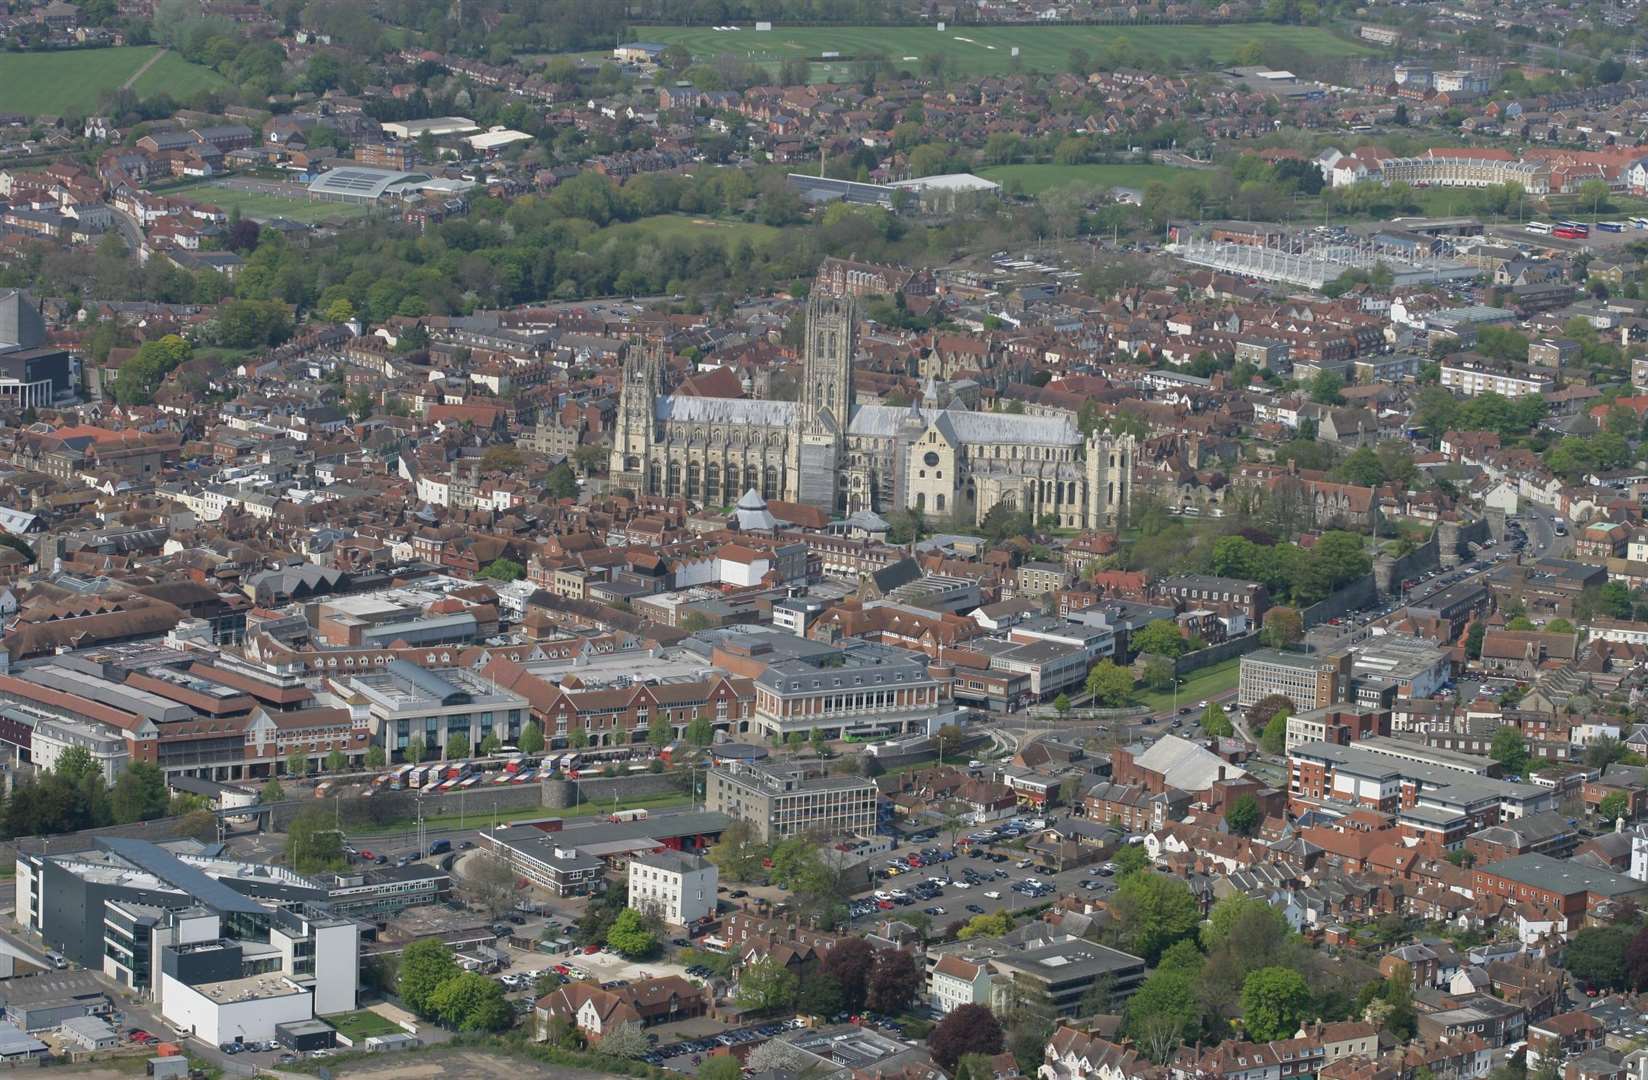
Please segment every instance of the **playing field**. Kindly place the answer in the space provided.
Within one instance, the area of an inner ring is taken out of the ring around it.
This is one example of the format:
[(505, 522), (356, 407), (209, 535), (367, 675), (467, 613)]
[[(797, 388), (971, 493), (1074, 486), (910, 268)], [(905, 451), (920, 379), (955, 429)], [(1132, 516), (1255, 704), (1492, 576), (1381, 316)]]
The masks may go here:
[[(0, 61), (0, 112), (60, 115), (71, 112), (94, 113), (103, 94), (120, 88), (161, 51), (157, 45), (124, 47), (28, 53), (6, 53)], [(141, 98), (165, 92), (184, 103), (197, 91), (226, 85), (225, 80), (210, 69), (189, 63), (176, 54), (167, 52), (136, 80), (132, 88)]]
[[(1011, 71), (1013, 47), (1018, 47), (1023, 68), (1032, 71), (1066, 71), (1072, 50), (1081, 49), (1096, 57), (1122, 38), (1148, 58), (1179, 57), (1188, 62), (1205, 48), (1217, 63), (1230, 62), (1238, 48), (1248, 43), (1289, 45), (1315, 56), (1354, 56), (1373, 51), (1317, 27), (1284, 26), (1275, 24), (1078, 26), (951, 26), (942, 34), (933, 27), (894, 27), (864, 26), (781, 28), (758, 33), (748, 23), (734, 31), (694, 27), (643, 26), (634, 32), (637, 40), (684, 45), (699, 59), (708, 60), (723, 54), (775, 66), (784, 59), (798, 57), (814, 62), (814, 79), (852, 78), (851, 61), (878, 54), (898, 65), (919, 63), (923, 57), (940, 52), (954, 59), (954, 70), (967, 74), (990, 74)], [(826, 52), (839, 53), (838, 58), (823, 57)]]
[(1166, 165), (1146, 164), (1090, 164), (1070, 165), (1030, 163), (988, 167), (979, 171), (979, 175), (1010, 188), (1015, 187), (1026, 195), (1035, 196), (1054, 188), (1077, 184), (1086, 186), (1142, 188), (1153, 182), (1167, 182), (1195, 171)]
[(316, 200), (244, 190), (221, 182), (207, 182), (168, 189), (167, 193), (218, 206), (226, 212), (238, 209), (242, 216), (260, 222), (281, 218), (310, 224), (322, 221), (347, 220), (364, 216), (370, 208), (364, 204)]
[(780, 229), (758, 223), (732, 222), (684, 214), (663, 214), (610, 226), (601, 233), (605, 235), (619, 235), (642, 233), (655, 242), (678, 238), (694, 239), (719, 238), (730, 246), (746, 239), (758, 247), (782, 234)]

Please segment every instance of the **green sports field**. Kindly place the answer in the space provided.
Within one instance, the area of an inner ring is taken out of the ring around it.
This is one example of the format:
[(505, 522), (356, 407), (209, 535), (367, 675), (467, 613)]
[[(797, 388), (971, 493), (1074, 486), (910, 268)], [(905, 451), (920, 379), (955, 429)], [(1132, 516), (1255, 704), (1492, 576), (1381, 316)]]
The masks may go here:
[[(994, 74), (1012, 70), (1012, 48), (1018, 47), (1025, 71), (1063, 71), (1068, 67), (1071, 50), (1081, 49), (1096, 57), (1122, 38), (1148, 58), (1181, 57), (1187, 61), (1204, 49), (1219, 63), (1227, 63), (1244, 43), (1289, 45), (1316, 56), (1356, 56), (1373, 51), (1338, 37), (1323, 28), (1261, 24), (1192, 25), (950, 26), (941, 34), (934, 26), (910, 27), (862, 26), (783, 28), (759, 32), (747, 23), (734, 32), (703, 27), (657, 26), (637, 28), (637, 40), (686, 46), (697, 59), (708, 60), (726, 53), (750, 62), (774, 65), (789, 57), (814, 61), (814, 78), (853, 77), (849, 62), (879, 53), (896, 65), (916, 64), (927, 55), (943, 52), (954, 60), (954, 70), (966, 74)], [(823, 58), (825, 51), (841, 54), (836, 58)]]
[(238, 209), (242, 216), (260, 222), (281, 218), (306, 223), (352, 219), (364, 216), (370, 208), (366, 205), (313, 199), (248, 191), (228, 186), (220, 182), (207, 181), (167, 189), (165, 193), (178, 195), (203, 203), (214, 204), (226, 212)]
[[(103, 94), (120, 88), (160, 51), (159, 46), (131, 46), (127, 47), (5, 54), (0, 61), (0, 112), (60, 115), (71, 112), (94, 113)], [(165, 92), (181, 103), (198, 91), (227, 85), (215, 71), (188, 62), (169, 51), (138, 78), (132, 88), (141, 98)]]
[(1029, 196), (1036, 196), (1055, 188), (1077, 184), (1094, 187), (1121, 186), (1140, 189), (1153, 182), (1167, 182), (1191, 174), (1194, 170), (1165, 165), (1149, 164), (1085, 164), (1071, 165), (1029, 163), (987, 167), (978, 171), (980, 175), (1006, 187), (1016, 186)]
[[(619, 236), (639, 233), (656, 242), (680, 238), (697, 240), (715, 238), (723, 240), (729, 247), (747, 239), (757, 247), (781, 235), (781, 230), (763, 224), (715, 219), (685, 214), (662, 214), (612, 225), (596, 234), (595, 243), (602, 236)], [(584, 246), (587, 250), (592, 245), (587, 240)]]

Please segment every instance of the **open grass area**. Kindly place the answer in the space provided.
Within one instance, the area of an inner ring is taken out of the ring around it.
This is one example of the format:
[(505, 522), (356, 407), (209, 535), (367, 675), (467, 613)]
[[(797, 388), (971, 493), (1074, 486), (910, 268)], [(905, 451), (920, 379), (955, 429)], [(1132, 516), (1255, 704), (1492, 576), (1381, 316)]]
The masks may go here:
[[(125, 47), (26, 53), (7, 53), (0, 65), (0, 111), (61, 116), (67, 112), (94, 113), (102, 95), (120, 88), (161, 50), (158, 46), (129, 46)], [(132, 89), (141, 97), (156, 95), (163, 91), (182, 102), (198, 91), (226, 85), (225, 81), (212, 70), (188, 62), (169, 52), (138, 78)]]
[[(575, 818), (609, 813), (616, 809), (648, 808), (653, 809), (679, 808), (689, 806), (691, 801), (686, 792), (620, 800), (616, 805), (610, 800), (587, 802), (568, 808), (552, 808), (539, 805), (498, 810), (495, 814), (486, 800), (486, 793), (484, 786), (465, 796), (465, 811), (424, 817), (425, 828), (483, 827), (495, 821), (499, 823), (549, 817)], [(349, 836), (353, 842), (370, 842), (374, 837), (402, 834), (416, 822), (410, 818), (374, 825), (370, 830), (350, 829)]]
[(327, 1022), (331, 1024), (341, 1033), (356, 1043), (367, 1037), (401, 1033), (402, 1029), (387, 1019), (372, 1011), (363, 1009), (352, 1012), (333, 1015), (326, 1017)]
[[(1247, 24), (1211, 25), (951, 26), (941, 33), (933, 26), (896, 27), (862, 26), (786, 28), (757, 32), (748, 24), (735, 31), (718, 31), (710, 27), (652, 26), (635, 29), (636, 40), (685, 45), (697, 59), (708, 60), (726, 53), (750, 62), (775, 66), (788, 57), (814, 61), (814, 81), (854, 78), (850, 62), (877, 54), (889, 58), (895, 66), (917, 66), (923, 57), (939, 53), (951, 58), (955, 70), (969, 74), (1000, 74), (1014, 69), (1013, 48), (1019, 49), (1018, 63), (1027, 71), (1054, 72), (1068, 69), (1071, 50), (1081, 49), (1098, 56), (1122, 38), (1147, 59), (1180, 58), (1186, 67), (1204, 49), (1217, 63), (1228, 63), (1246, 43), (1287, 45), (1315, 56), (1357, 56), (1374, 51), (1317, 27)], [(826, 51), (840, 55), (825, 59)]]
[(1167, 182), (1195, 171), (1173, 166), (1143, 163), (1127, 164), (1086, 164), (1068, 165), (1041, 163), (994, 166), (979, 170), (979, 175), (1029, 196), (1037, 196), (1051, 189), (1076, 184), (1093, 187), (1128, 187), (1141, 189), (1153, 182)]
[(166, 93), (179, 102), (186, 102), (202, 91), (223, 88), (229, 84), (216, 72), (209, 68), (189, 62), (175, 52), (169, 52), (137, 78), (132, 88), (140, 98), (147, 98)]
[(780, 229), (757, 223), (724, 220), (685, 214), (661, 214), (632, 221), (610, 225), (591, 238), (585, 245), (598, 244), (603, 236), (621, 236), (638, 233), (657, 243), (675, 239), (699, 240), (708, 237), (721, 238), (729, 248), (746, 239), (757, 246), (770, 242), (782, 234)]
[(352, 220), (366, 215), (370, 208), (366, 205), (270, 194), (231, 187), (215, 180), (168, 189), (168, 193), (215, 205), (227, 212), (238, 209), (242, 216), (260, 222), (281, 218), (311, 224), (318, 222)]
[[(1179, 708), (1194, 707), (1197, 702), (1233, 690), (1238, 683), (1240, 658), (1232, 659), (1192, 672), (1183, 679), (1178, 688), (1177, 701)], [(1166, 691), (1146, 691), (1136, 695), (1137, 702), (1156, 711), (1168, 710), (1174, 706), (1175, 697), (1171, 688)]]

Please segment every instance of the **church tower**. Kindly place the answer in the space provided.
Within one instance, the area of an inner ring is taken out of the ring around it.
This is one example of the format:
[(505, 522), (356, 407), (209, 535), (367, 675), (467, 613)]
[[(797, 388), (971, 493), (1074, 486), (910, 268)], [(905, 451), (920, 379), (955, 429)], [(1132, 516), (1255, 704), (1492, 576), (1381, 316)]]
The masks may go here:
[(625, 353), (619, 406), (615, 422), (612, 451), (609, 463), (609, 475), (614, 486), (631, 488), (637, 495), (649, 493), (656, 484), (656, 478), (651, 476), (651, 451), (655, 433), (656, 401), (662, 390), (663, 372), (663, 348), (661, 343), (656, 345), (632, 344)]
[(806, 433), (844, 432), (851, 413), (851, 362), (853, 357), (856, 314), (852, 298), (814, 295), (809, 298), (808, 306), (801, 395), (803, 428)]
[(809, 297), (799, 399), (799, 426), (793, 435), (786, 489), (792, 499), (832, 512), (841, 508), (839, 473), (843, 458), (845, 435), (852, 411), (851, 371), (857, 316), (852, 298), (827, 296), (816, 293)]
[(1131, 500), (1133, 468), (1136, 452), (1136, 441), (1133, 435), (1118, 435), (1096, 431), (1087, 440), (1085, 448), (1085, 465), (1087, 496), (1086, 528), (1122, 528), (1126, 523)]

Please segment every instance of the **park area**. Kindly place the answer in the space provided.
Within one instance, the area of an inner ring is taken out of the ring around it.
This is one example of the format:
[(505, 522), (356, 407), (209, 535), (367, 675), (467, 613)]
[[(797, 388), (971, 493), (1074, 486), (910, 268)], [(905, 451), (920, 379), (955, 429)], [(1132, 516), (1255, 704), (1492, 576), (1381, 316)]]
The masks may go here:
[(1318, 27), (1267, 24), (1177, 25), (951, 26), (941, 33), (935, 26), (861, 26), (777, 28), (758, 32), (748, 23), (734, 30), (709, 27), (651, 26), (635, 30), (637, 40), (685, 46), (700, 63), (724, 54), (776, 69), (787, 58), (813, 62), (813, 81), (852, 80), (851, 62), (875, 56), (885, 57), (896, 66), (918, 63), (928, 55), (945, 55), (954, 70), (971, 75), (1003, 74), (1014, 69), (1013, 49), (1019, 49), (1018, 63), (1025, 71), (1056, 72), (1068, 70), (1073, 50), (1099, 57), (1123, 40), (1146, 62), (1176, 57), (1187, 67), (1204, 52), (1216, 63), (1230, 63), (1245, 44), (1287, 46), (1316, 57), (1349, 57), (1373, 51)]
[(743, 240), (757, 246), (770, 242), (781, 234), (781, 229), (758, 223), (721, 220), (686, 214), (661, 214), (626, 222), (615, 223), (604, 228), (593, 238), (639, 236), (653, 243), (661, 243), (677, 239), (696, 241), (707, 239), (720, 239), (728, 250)]
[(1193, 174), (1195, 170), (1156, 164), (1070, 164), (1029, 163), (994, 166), (979, 170), (980, 175), (1001, 185), (1009, 191), (1033, 197), (1056, 188), (1076, 185), (1099, 188), (1121, 187), (1139, 189), (1156, 182), (1168, 183), (1178, 178)]
[(127, 86), (142, 99), (164, 93), (183, 103), (198, 92), (227, 85), (218, 74), (157, 46), (120, 47), (6, 54), (0, 65), (0, 112), (61, 116), (72, 113), (87, 115), (96, 111), (104, 95)]
[(332, 221), (347, 221), (362, 217), (370, 211), (370, 205), (317, 199), (297, 194), (285, 194), (236, 186), (234, 181), (206, 181), (167, 189), (167, 193), (214, 205), (227, 212), (238, 210), (243, 217), (260, 222), (281, 218), (307, 224)]

